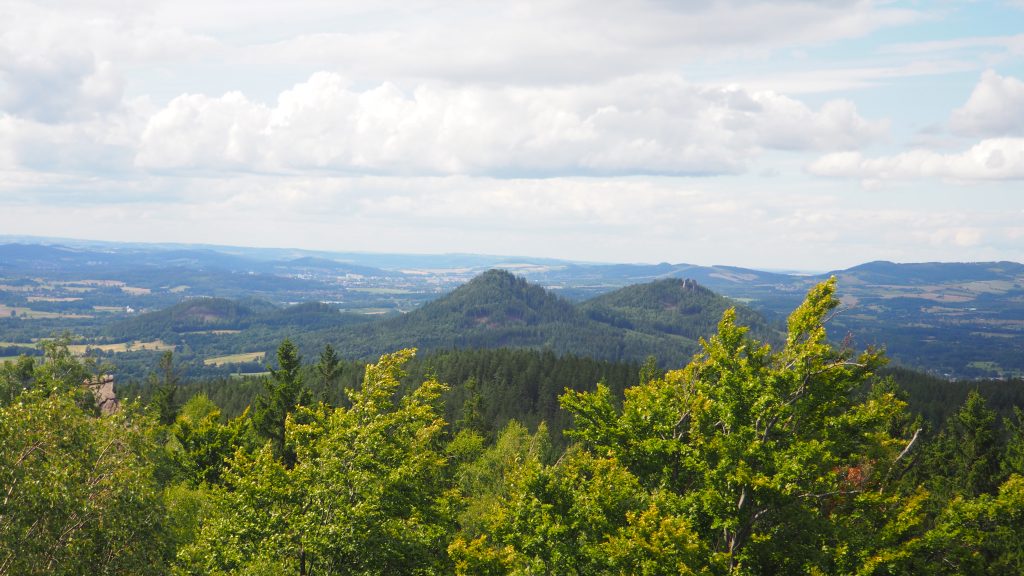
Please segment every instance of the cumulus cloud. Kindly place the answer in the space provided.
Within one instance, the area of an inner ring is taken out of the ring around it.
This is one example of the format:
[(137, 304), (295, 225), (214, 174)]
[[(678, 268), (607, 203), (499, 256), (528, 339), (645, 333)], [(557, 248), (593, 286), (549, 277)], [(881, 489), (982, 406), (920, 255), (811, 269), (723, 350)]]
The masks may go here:
[[(789, 46), (861, 36), (879, 28), (911, 22), (921, 14), (864, 0), (826, 2), (722, 0), (670, 3), (656, 1), (588, 3), (577, 0), (515, 3), (459, 2), (413, 5), (395, 0), (368, 5), (306, 0), (284, 6), (270, 2), (245, 5), (217, 0), (167, 2), (0, 0), (0, 114), (6, 119), (0, 161), (9, 166), (65, 169), (122, 164), (128, 146), (136, 167), (152, 170), (293, 171), (307, 169), (393, 174), (484, 174), (549, 176), (560, 174), (726, 174), (743, 172), (762, 150), (830, 150), (855, 148), (885, 133), (886, 124), (862, 119), (850, 101), (836, 100), (815, 108), (768, 89), (720, 88), (685, 83), (676, 75), (681, 62), (768, 53)], [(316, 69), (346, 71), (317, 73), (273, 100), (268, 83), (254, 78)], [(140, 95), (160, 103), (161, 111), (145, 117), (131, 99)], [(146, 125), (126, 139), (125, 126)]]
[(98, 178), (135, 172), (133, 161), (141, 134), (152, 107), (144, 100), (122, 102), (117, 109), (103, 114), (93, 114), (75, 121), (52, 122), (0, 112), (0, 169), (15, 170), (34, 170), (40, 173), (53, 172), (77, 173), (90, 178)]
[(853, 149), (885, 133), (887, 124), (863, 119), (850, 101), (830, 101), (815, 111), (800, 101), (772, 92), (750, 92), (737, 87), (702, 87), (683, 82), (677, 77), (632, 77), (601, 84), (553, 88), (464, 86), (421, 84), (408, 91), (388, 82), (364, 91), (352, 87), (338, 74), (322, 72), (282, 93), (271, 107), (232, 92), (221, 97), (183, 94), (150, 118), (135, 162), (146, 169), (248, 169), (262, 171), (321, 169), (365, 173), (541, 175), (570, 174), (717, 174), (743, 171), (751, 157), (766, 149), (795, 150)]
[(0, 111), (35, 120), (52, 123), (77, 119), (115, 108), (121, 101), (123, 82), (110, 61), (99, 60), (87, 50), (71, 47), (49, 51), (44, 58), (39, 58), (29, 50), (17, 47), (15, 41), (0, 45)]
[(52, 124), (88, 121), (100, 115), (118, 111), (122, 106), (132, 67), (164, 65), (171, 61), (190, 64), (200, 55), (211, 56), (218, 53), (213, 39), (156, 23), (147, 17), (145, 4), (117, 0), (67, 3), (0, 0), (0, 97), (0, 112), (24, 119)]
[(891, 156), (867, 158), (858, 152), (844, 152), (828, 154), (813, 162), (808, 168), (809, 173), (821, 176), (855, 178), (871, 181), (880, 180), (901, 180), (921, 178), (936, 178), (966, 181), (991, 181), (1024, 179), (1024, 138), (997, 138), (983, 140), (969, 149), (958, 153), (946, 154), (920, 149)]
[[(927, 106), (907, 115), (906, 79), (996, 67), (1024, 50), (1024, 35), (959, 37), (889, 48), (878, 46), (873, 31), (953, 14), (932, 6), (871, 0), (501, 1), (491, 0), (345, 2), (316, 0), (290, 2), (213, 0), (0, 0), (0, 219), (7, 233), (265, 245), (298, 244), (312, 248), (406, 251), (478, 250), (617, 260), (647, 259), (766, 266), (832, 267), (861, 260), (1022, 258), (1018, 179), (1022, 178), (1019, 80), (987, 72), (948, 123), (953, 134), (982, 141), (972, 149), (960, 141), (889, 156), (869, 155), (864, 147), (888, 136), (887, 122), (863, 117), (852, 101), (886, 104), (900, 134), (911, 122), (941, 124)], [(865, 209), (863, 191), (846, 178), (898, 184), (907, 195)], [(987, 203), (978, 203), (961, 181), (1004, 180), (984, 187)], [(799, 169), (811, 154), (820, 159), (806, 170), (837, 179), (800, 178)], [(665, 175), (744, 174), (728, 178), (670, 178)], [(927, 40), (928, 29), (906, 35)]]
[(972, 136), (1024, 136), (1024, 82), (1016, 78), (1001, 76), (989, 69), (984, 73), (964, 106), (955, 110), (950, 119), (950, 127), (954, 133)]
[[(869, 0), (804, 1), (705, 0), (667, 3), (658, 0), (591, 2), (568, 0), (509, 2), (482, 0), (413, 3), (394, 0), (369, 3), (303, 0), (285, 3), (263, 0), (241, 3), (229, 0), (129, 1), (121, 0), (86, 0), (70, 3), (51, 0), (0, 0), (0, 44), (24, 62), (10, 70), (8, 80), (25, 95), (46, 78), (33, 82), (32, 76), (69, 66), (105, 82), (119, 77), (125, 66), (159, 66), (164, 80), (191, 86), (197, 60), (224, 71), (258, 68), (263, 72), (338, 70), (372, 84), (393, 81), (493, 82), (535, 85), (570, 82), (598, 82), (629, 74), (674, 71), (683, 63), (766, 55), (789, 47), (863, 36), (881, 28), (907, 24), (923, 17), (919, 12)], [(10, 104), (27, 103), (28, 99), (11, 99)], [(72, 73), (66, 81), (77, 86)]]

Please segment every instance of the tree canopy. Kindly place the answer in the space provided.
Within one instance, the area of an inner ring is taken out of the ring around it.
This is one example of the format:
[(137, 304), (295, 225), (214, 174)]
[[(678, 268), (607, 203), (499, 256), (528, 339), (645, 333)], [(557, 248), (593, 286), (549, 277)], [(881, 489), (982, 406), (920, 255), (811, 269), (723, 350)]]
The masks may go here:
[(27, 357), (0, 366), (0, 574), (580, 574), (942, 574), (1021, 573), (1024, 569), (1024, 419), (1020, 410), (1000, 417), (975, 393), (935, 432), (908, 411), (901, 391), (879, 372), (885, 361), (879, 351), (836, 347), (826, 339), (826, 326), (837, 305), (834, 280), (817, 285), (789, 318), (787, 334), (777, 348), (755, 340), (730, 309), (685, 368), (664, 372), (648, 361), (623, 391), (601, 383), (589, 388), (564, 388), (559, 398), (568, 444), (555, 444), (546, 423), (488, 422), (489, 406), (508, 398), (467, 370), (456, 406), (443, 406), (449, 387), (427, 374), (403, 385), (414, 350), (400, 350), (366, 366), (361, 380), (340, 378), (347, 366), (327, 347), (314, 367), (303, 367), (297, 349), (286, 339), (252, 409), (229, 419), (209, 396), (195, 395), (179, 407), (173, 400), (177, 380), (170, 355), (159, 364), (151, 406), (126, 399), (115, 414), (101, 414), (84, 386), (98, 371), (69, 353), (65, 340), (50, 343), (42, 360)]

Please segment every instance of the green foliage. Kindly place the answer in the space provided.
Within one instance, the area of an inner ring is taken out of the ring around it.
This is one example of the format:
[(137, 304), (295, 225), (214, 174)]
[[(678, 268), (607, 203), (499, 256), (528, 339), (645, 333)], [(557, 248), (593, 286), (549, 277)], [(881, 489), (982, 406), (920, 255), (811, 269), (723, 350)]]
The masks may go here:
[[(315, 365), (302, 366), (298, 347), (288, 338), (278, 346), (277, 365), (266, 378), (195, 385), (179, 380), (171, 354), (164, 355), (151, 382), (151, 406), (144, 412), (129, 401), (118, 415), (99, 417), (83, 382), (103, 370), (68, 353), (68, 336), (48, 343), (42, 361), (26, 357), (0, 367), (0, 574), (511, 574), (933, 574), (1020, 573), (1024, 570), (1024, 411), (1001, 417), (973, 392), (935, 435), (908, 414), (895, 378), (876, 378), (882, 357), (829, 344), (824, 328), (837, 304), (834, 280), (814, 287), (789, 319), (785, 341), (776, 348), (753, 339), (732, 309), (727, 311), (686, 368), (662, 372), (652, 359), (642, 367), (534, 351), (447, 351), (415, 361), (412, 349), (390, 354), (367, 366), (341, 361), (328, 345)], [(494, 290), (521, 290), (528, 308), (556, 315), (568, 309), (522, 282), (499, 275), (489, 280)], [(515, 307), (493, 309), (464, 295), (465, 304), (491, 321), (529, 327), (533, 312)], [(216, 393), (221, 405), (197, 389)], [(460, 384), (450, 390), (439, 378)], [(321, 401), (314, 404), (308, 381)]]
[(552, 444), (557, 449), (564, 449), (567, 443), (561, 432), (570, 424), (569, 414), (559, 408), (558, 397), (566, 390), (590, 390), (598, 382), (604, 382), (616, 395), (637, 382), (638, 368), (636, 364), (601, 361), (569, 355), (559, 356), (549, 351), (500, 350), (454, 350), (427, 355), (421, 360), (410, 362), (402, 387), (407, 389), (431, 375), (454, 386), (443, 396), (446, 419), (460, 425), (469, 415), (478, 414), (480, 423), (477, 431), (490, 439), (510, 421), (515, 420), (530, 428), (535, 428), (542, 422), (546, 423)]
[(653, 355), (648, 355), (641, 366), (639, 376), (639, 384), (646, 384), (664, 376), (663, 372), (659, 371), (657, 364), (657, 358)]
[(36, 361), (32, 356), (23, 355), (14, 361), (6, 361), (0, 365), (0, 406), (5, 406), (11, 403), (21, 392), (29, 389), (33, 385), (36, 366)]
[(209, 488), (205, 486), (196, 487), (187, 482), (183, 482), (166, 487), (163, 492), (163, 502), (167, 512), (166, 521), (167, 532), (175, 550), (183, 549), (192, 544), (200, 532), (201, 527), (208, 517), (211, 510), (211, 497)]
[(315, 371), (319, 381), (322, 390), (330, 390), (338, 386), (338, 382), (341, 371), (341, 363), (333, 347), (329, 343), (325, 345), (319, 356), (319, 360), (315, 367)]
[(172, 460), (176, 465), (178, 478), (194, 486), (219, 484), (229, 458), (240, 450), (252, 449), (254, 443), (252, 422), (245, 414), (226, 423), (222, 423), (221, 410), (203, 394), (191, 398), (182, 408), (174, 424), (170, 429), (172, 439), (167, 446)]
[(264, 381), (264, 393), (255, 399), (253, 417), (256, 430), (260, 435), (270, 441), (274, 455), (290, 466), (294, 461), (294, 451), (285, 444), (285, 432), (287, 416), (293, 412), (298, 406), (309, 403), (310, 399), (308, 391), (304, 389), (300, 372), (301, 366), (301, 359), (295, 346), (289, 339), (285, 339), (280, 345), (277, 352), (278, 369), (271, 368), (271, 379)]
[(1002, 439), (997, 415), (985, 405), (985, 400), (976, 392), (972, 391), (959, 411), (952, 415), (944, 428), (927, 449), (919, 474), (923, 483), (940, 498), (947, 500), (956, 495), (972, 498), (984, 493), (994, 493), (1003, 479), (1000, 467), (1000, 456), (1002, 452)]
[[(509, 498), (490, 537), (493, 546), (511, 546), (514, 562), (555, 573), (591, 573), (607, 569), (609, 558), (599, 550), (613, 549), (635, 571), (657, 571), (641, 563), (638, 550), (649, 549), (661, 530), (685, 535), (679, 557), (668, 555), (693, 570), (726, 570), (737, 573), (831, 571), (848, 556), (862, 560), (878, 552), (879, 543), (850, 539), (851, 516), (863, 520), (865, 508), (878, 512), (870, 526), (881, 530), (899, 513), (861, 495), (885, 489), (887, 475), (906, 441), (890, 435), (902, 413), (902, 403), (890, 392), (879, 392), (860, 402), (853, 398), (881, 361), (873, 352), (855, 356), (828, 344), (823, 323), (836, 304), (833, 281), (817, 286), (790, 318), (785, 348), (776, 353), (748, 338), (730, 310), (723, 315), (716, 335), (702, 343), (703, 349), (689, 366), (627, 390), (620, 409), (607, 386), (592, 392), (570, 392), (562, 397), (563, 406), (575, 416), (571, 434), (585, 449), (550, 469), (535, 465), (524, 469), (519, 495)], [(613, 501), (585, 507), (602, 513), (574, 522), (573, 502), (586, 497), (592, 481)], [(590, 568), (569, 572), (569, 563), (559, 564), (562, 554)], [(850, 540), (870, 549), (849, 550)], [(603, 474), (615, 481), (597, 482)], [(559, 482), (563, 473), (574, 481)], [(471, 549), (465, 542), (459, 552)]]
[(599, 458), (585, 451), (572, 450), (551, 466), (545, 466), (535, 457), (515, 460), (505, 473), (508, 485), (495, 503), (498, 507), (480, 536), (465, 532), (454, 540), (448, 551), (455, 561), (457, 574), (673, 574), (714, 573), (706, 548), (684, 517), (664, 512), (661, 506), (672, 507), (663, 494), (646, 492), (633, 475), (612, 458)]
[(996, 494), (984, 494), (976, 498), (955, 497), (938, 517), (935, 528), (929, 531), (918, 545), (917, 555), (909, 568), (913, 573), (942, 574), (1024, 574), (1024, 478), (1014, 474), (1000, 486)]
[(175, 398), (178, 388), (180, 377), (174, 365), (173, 351), (165, 351), (160, 358), (157, 374), (150, 375), (150, 388), (154, 391), (150, 404), (156, 412), (161, 424), (168, 425), (174, 422), (178, 409)]
[(197, 540), (179, 553), (179, 572), (205, 574), (286, 572), (348, 574), (422, 574), (446, 572), (445, 547), (453, 522), (445, 459), (440, 441), (444, 424), (435, 405), (445, 386), (429, 380), (410, 394), (396, 400), (402, 364), (412, 356), (412, 350), (382, 357), (379, 363), (367, 367), (362, 389), (351, 392), (351, 408), (330, 408), (324, 405), (301, 409), (286, 421), (287, 442), (295, 451), (294, 466), (285, 466), (275, 458), (269, 445), (254, 454), (236, 452), (224, 477), (224, 487), (213, 491), (213, 509)]
[(463, 401), (461, 417), (455, 423), (454, 428), (457, 430), (471, 430), (485, 435), (488, 431), (488, 427), (483, 415), (483, 399), (478, 390), (478, 385), (475, 378), (470, 377), (463, 385), (465, 392), (465, 400)]
[(1019, 407), (1014, 407), (1012, 418), (1004, 419), (1007, 439), (1003, 456), (1000, 465), (1003, 473), (1007, 475), (1011, 474), (1024, 475), (1024, 411)]
[(81, 408), (80, 379), (74, 389), (59, 377), (77, 380), (85, 369), (57, 348), (48, 350), (48, 363), (32, 370), (32, 385), (0, 410), (0, 574), (163, 574), (169, 548), (162, 506), (153, 474), (151, 455), (158, 451), (149, 432), (156, 424), (129, 404), (118, 414), (100, 418)]
[[(522, 467), (530, 463), (537, 465), (547, 462), (551, 445), (545, 425), (541, 424), (533, 435), (522, 425), (512, 420), (498, 436), (496, 442), (486, 450), (469, 448), (474, 438), (482, 440), (471, 432), (459, 434), (447, 448), (450, 455), (463, 454), (461, 458), (452, 458), (458, 462), (454, 477), (463, 495), (462, 509), (458, 518), (464, 537), (474, 538), (483, 534), (493, 512), (510, 493), (514, 474)], [(470, 460), (464, 454), (475, 452), (476, 458)]]

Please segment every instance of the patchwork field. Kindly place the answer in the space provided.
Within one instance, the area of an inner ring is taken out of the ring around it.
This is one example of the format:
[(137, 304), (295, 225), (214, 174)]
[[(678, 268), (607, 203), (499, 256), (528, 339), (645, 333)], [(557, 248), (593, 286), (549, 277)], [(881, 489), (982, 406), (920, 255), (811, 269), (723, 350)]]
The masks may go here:
[(71, 302), (80, 301), (83, 299), (80, 297), (58, 297), (36, 296), (29, 296), (26, 298), (28, 302)]
[(16, 347), (35, 348), (37, 344), (34, 342), (22, 342), (4, 341), (0, 341), (0, 347)]
[(243, 353), (221, 356), (210, 358), (204, 360), (204, 365), (211, 366), (221, 366), (231, 364), (237, 364), (253, 362), (262, 362), (265, 356), (265, 352), (251, 352), (247, 353)]
[(176, 346), (159, 340), (149, 341), (137, 341), (109, 344), (77, 344), (69, 345), (69, 351), (77, 355), (84, 355), (88, 349), (100, 350), (106, 352), (120, 353), (142, 351), (171, 351), (175, 350)]
[(74, 313), (64, 313), (40, 311), (25, 307), (11, 306), (0, 304), (0, 317), (16, 317), (26, 319), (52, 319), (56, 318), (77, 319), (91, 318), (93, 316)]

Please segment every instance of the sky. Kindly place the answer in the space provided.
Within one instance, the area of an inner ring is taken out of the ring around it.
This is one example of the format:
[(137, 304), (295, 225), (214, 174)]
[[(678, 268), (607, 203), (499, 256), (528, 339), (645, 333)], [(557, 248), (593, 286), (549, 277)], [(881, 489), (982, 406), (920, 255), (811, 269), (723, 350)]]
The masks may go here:
[(295, 0), (287, 1), (0, 0), (0, 234), (143, 242), (176, 242), (368, 252), (506, 254), (594, 261), (724, 264), (766, 269), (830, 270), (870, 261), (1024, 261), (1024, 1), (693, 0), (393, 1)]

